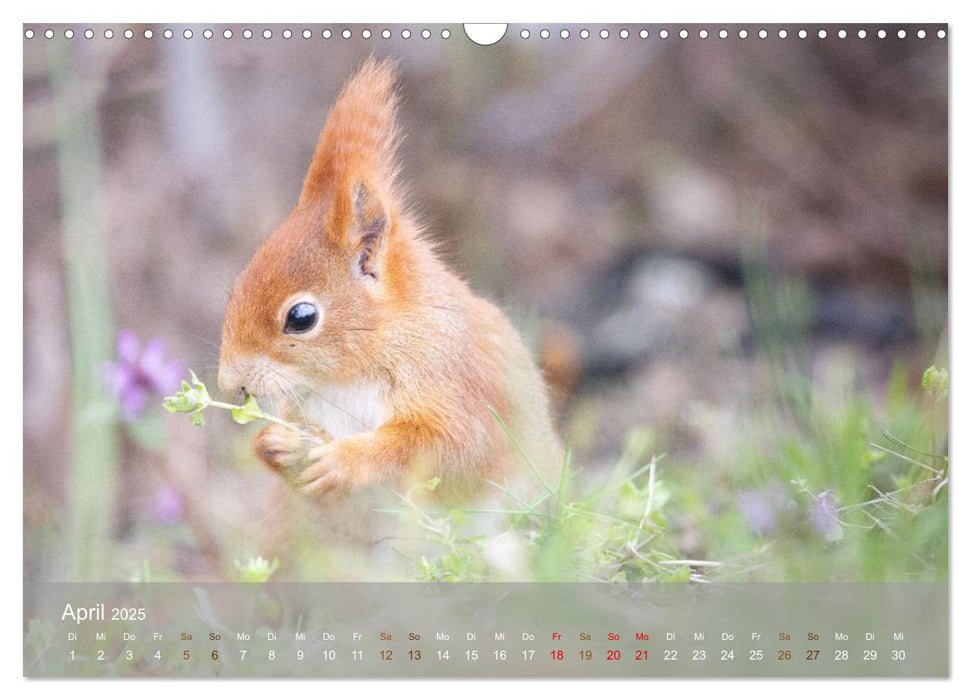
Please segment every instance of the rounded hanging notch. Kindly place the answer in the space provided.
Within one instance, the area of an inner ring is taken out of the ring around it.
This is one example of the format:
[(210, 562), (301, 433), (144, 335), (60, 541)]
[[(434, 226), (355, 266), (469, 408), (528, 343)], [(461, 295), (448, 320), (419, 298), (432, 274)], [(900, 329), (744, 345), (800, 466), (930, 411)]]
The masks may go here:
[(472, 23), (463, 25), (466, 35), (474, 42), (482, 46), (487, 46), (495, 44), (503, 38), (508, 26), (507, 24), (489, 23)]

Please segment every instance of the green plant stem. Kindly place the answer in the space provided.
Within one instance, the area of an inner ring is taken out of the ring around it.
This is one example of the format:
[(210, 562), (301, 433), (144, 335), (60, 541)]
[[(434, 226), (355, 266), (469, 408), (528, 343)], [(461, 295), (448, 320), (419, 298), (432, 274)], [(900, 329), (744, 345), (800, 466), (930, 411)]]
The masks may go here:
[[(317, 444), (325, 444), (325, 441), (294, 424), (266, 413), (260, 409), (259, 414), (259, 419), (282, 426), (293, 431), (306, 436)], [(228, 410), (240, 410), (244, 407), (218, 401), (210, 400), (207, 405)]]
[(67, 497), (71, 523), (65, 541), (70, 550), (71, 568), (69, 580), (107, 580), (113, 562), (113, 536), (118, 488), (118, 450), (113, 420), (102, 374), (112, 355), (114, 334), (106, 233), (101, 203), (101, 147), (97, 105), (102, 76), (93, 56), (73, 53), (70, 42), (53, 42), (48, 59), (55, 106), (62, 224), (62, 256), (64, 268), (64, 297), (68, 304), (71, 387), (70, 465), (67, 477)]
[(548, 484), (526, 453), (511, 431), (493, 407), (489, 405), (488, 409), (499, 423), (505, 433), (521, 456), (537, 478), (545, 490), (551, 495), (555, 493)]
[[(920, 462), (888, 448), (872, 442), (870, 442), (869, 445), (888, 454), (895, 456), (905, 461), (922, 468), (930, 471), (938, 475), (939, 477), (942, 476), (942, 471)], [(936, 455), (934, 458), (936, 461)]]

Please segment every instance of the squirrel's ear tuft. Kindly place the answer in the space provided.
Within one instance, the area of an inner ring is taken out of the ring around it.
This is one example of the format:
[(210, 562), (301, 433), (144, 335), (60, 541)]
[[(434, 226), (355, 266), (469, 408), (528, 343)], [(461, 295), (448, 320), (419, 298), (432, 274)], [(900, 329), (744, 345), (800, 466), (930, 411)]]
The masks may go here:
[(299, 202), (300, 206), (316, 203), (330, 197), (341, 198), (340, 188), (348, 183), (368, 182), (381, 192), (392, 193), (394, 184), (397, 132), (395, 117), (397, 98), (395, 91), (396, 75), (395, 63), (390, 60), (376, 61), (373, 57), (368, 59), (342, 89), (320, 136), (313, 159), (305, 180)]

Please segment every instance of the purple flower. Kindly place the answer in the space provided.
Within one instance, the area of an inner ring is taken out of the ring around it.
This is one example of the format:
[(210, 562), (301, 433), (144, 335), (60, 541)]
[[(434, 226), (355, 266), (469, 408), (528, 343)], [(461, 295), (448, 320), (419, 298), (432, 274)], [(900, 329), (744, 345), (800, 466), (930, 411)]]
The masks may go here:
[(172, 524), (178, 521), (182, 517), (183, 511), (183, 501), (181, 496), (177, 490), (171, 486), (164, 485), (158, 489), (155, 495), (154, 511), (157, 519), (168, 524)]
[(738, 507), (751, 529), (760, 536), (766, 536), (776, 529), (777, 521), (776, 511), (774, 505), (764, 493), (756, 491), (743, 491), (736, 497)]
[(177, 361), (166, 359), (164, 342), (157, 338), (148, 341), (142, 349), (135, 332), (123, 330), (118, 333), (117, 353), (119, 359), (106, 367), (105, 377), (108, 388), (112, 396), (121, 404), (124, 420), (130, 423), (135, 421), (144, 409), (151, 395), (163, 396), (176, 390), (183, 372), (182, 364)]
[(809, 520), (816, 532), (829, 541), (836, 541), (842, 539), (843, 529), (838, 518), (836, 503), (831, 490), (821, 492), (813, 497), (814, 501), (810, 511)]

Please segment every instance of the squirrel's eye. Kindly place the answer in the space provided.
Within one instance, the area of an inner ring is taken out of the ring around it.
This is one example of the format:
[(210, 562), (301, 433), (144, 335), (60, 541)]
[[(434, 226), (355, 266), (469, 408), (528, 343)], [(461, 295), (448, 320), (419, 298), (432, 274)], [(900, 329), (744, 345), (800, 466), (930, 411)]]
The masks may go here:
[(318, 310), (312, 303), (302, 302), (291, 307), (287, 314), (284, 330), (284, 333), (297, 334), (306, 332), (313, 328), (316, 324), (318, 319)]

